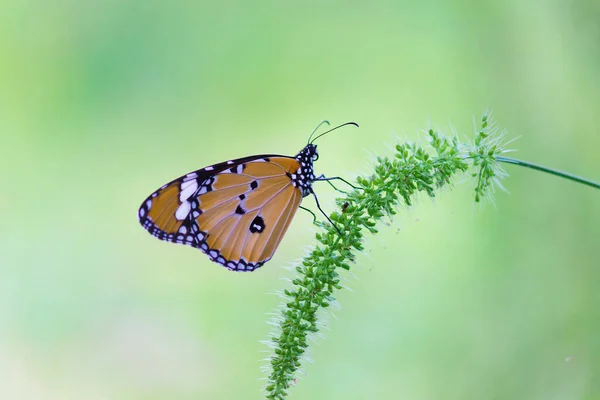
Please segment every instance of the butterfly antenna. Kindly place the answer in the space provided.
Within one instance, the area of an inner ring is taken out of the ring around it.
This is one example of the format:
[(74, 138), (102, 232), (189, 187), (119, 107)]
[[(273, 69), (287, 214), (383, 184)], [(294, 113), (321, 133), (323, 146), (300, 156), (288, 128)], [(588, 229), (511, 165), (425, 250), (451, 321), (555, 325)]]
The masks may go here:
[(330, 125), (329, 121), (325, 120), (323, 120), (323, 121), (319, 123), (315, 129), (313, 131), (309, 137), (308, 141), (309, 145), (311, 143), (311, 139), (312, 137), (315, 133), (321, 126), (325, 124), (329, 126)]
[(357, 123), (353, 122), (348, 122), (343, 124), (342, 124), (327, 131), (322, 133), (311, 140), (309, 140), (309, 144), (313, 143), (314, 141), (328, 133), (329, 133), (339, 128), (349, 125), (353, 125), (357, 127), (359, 127), (359, 125)]

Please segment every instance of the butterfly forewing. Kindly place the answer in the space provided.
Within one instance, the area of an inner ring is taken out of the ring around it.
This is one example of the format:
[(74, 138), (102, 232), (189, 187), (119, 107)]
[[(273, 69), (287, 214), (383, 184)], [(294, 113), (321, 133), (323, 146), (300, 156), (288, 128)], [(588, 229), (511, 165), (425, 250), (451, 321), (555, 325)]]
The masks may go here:
[(302, 191), (292, 183), (291, 177), (300, 167), (299, 161), (291, 157), (267, 155), (248, 157), (204, 168), (176, 179), (155, 192), (140, 206), (139, 215), (140, 223), (152, 234), (162, 240), (189, 245), (200, 249), (212, 259), (231, 270), (244, 271), (254, 270), (270, 259), (281, 241), (302, 199)]

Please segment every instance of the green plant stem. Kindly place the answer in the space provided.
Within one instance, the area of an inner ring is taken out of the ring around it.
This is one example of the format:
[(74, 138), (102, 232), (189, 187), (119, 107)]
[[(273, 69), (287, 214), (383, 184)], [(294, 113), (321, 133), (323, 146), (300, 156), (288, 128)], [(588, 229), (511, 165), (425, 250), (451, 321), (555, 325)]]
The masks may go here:
[(529, 168), (540, 171), (567, 179), (590, 186), (600, 190), (600, 183), (578, 176), (543, 166), (536, 164), (515, 159), (501, 156), (496, 156), (497, 161), (516, 165)]

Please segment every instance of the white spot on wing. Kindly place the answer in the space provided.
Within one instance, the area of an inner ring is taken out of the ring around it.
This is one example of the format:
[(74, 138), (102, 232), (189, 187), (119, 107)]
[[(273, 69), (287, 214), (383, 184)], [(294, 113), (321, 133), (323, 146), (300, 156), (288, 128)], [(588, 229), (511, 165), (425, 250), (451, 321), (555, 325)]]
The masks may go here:
[(214, 167), (210, 166), (209, 166), (205, 168), (205, 171), (213, 171), (214, 169)]
[(188, 201), (184, 201), (178, 208), (175, 213), (175, 215), (176, 219), (180, 220), (184, 220), (189, 214), (191, 210), (191, 205)]
[(181, 185), (180, 202), (184, 202), (188, 199), (195, 193), (198, 188), (198, 185), (196, 180), (191, 180), (182, 183)]
[(187, 174), (184, 179), (184, 182), (195, 179), (198, 177), (197, 173), (193, 172), (188, 174)]

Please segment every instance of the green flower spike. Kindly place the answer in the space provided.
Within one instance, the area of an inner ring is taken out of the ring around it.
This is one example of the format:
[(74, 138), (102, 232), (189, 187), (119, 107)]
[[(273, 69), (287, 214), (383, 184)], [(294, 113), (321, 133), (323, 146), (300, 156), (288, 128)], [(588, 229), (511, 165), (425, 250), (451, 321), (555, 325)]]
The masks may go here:
[(297, 275), (291, 282), (291, 286), (283, 291), (284, 305), (274, 323), (278, 329), (269, 342), (272, 347), (265, 398), (280, 400), (286, 397), (304, 358), (309, 345), (308, 338), (319, 331), (319, 314), (335, 301), (334, 292), (341, 289), (339, 272), (350, 269), (356, 253), (363, 250), (363, 238), (365, 233), (376, 234), (378, 222), (384, 217), (394, 215), (399, 205), (411, 206), (415, 193), (424, 192), (432, 198), (438, 189), (450, 185), (458, 173), (469, 173), (475, 180), (475, 202), (485, 198), (491, 199), (494, 189), (507, 174), (501, 167), (500, 162), (516, 164), (550, 173), (600, 188), (600, 184), (554, 170), (502, 156), (506, 151), (503, 135), (499, 134), (488, 113), (483, 118), (473, 143), (460, 144), (456, 137), (448, 138), (442, 136), (433, 130), (428, 130), (429, 145), (421, 148), (415, 144), (398, 144), (395, 148), (396, 153), (392, 159), (382, 157), (378, 158), (372, 175), (368, 177), (357, 177), (355, 185), (359, 188), (336, 200), (339, 210), (329, 216), (343, 235), (329, 224), (315, 223), (323, 229), (316, 235), (317, 245), (296, 268)]

